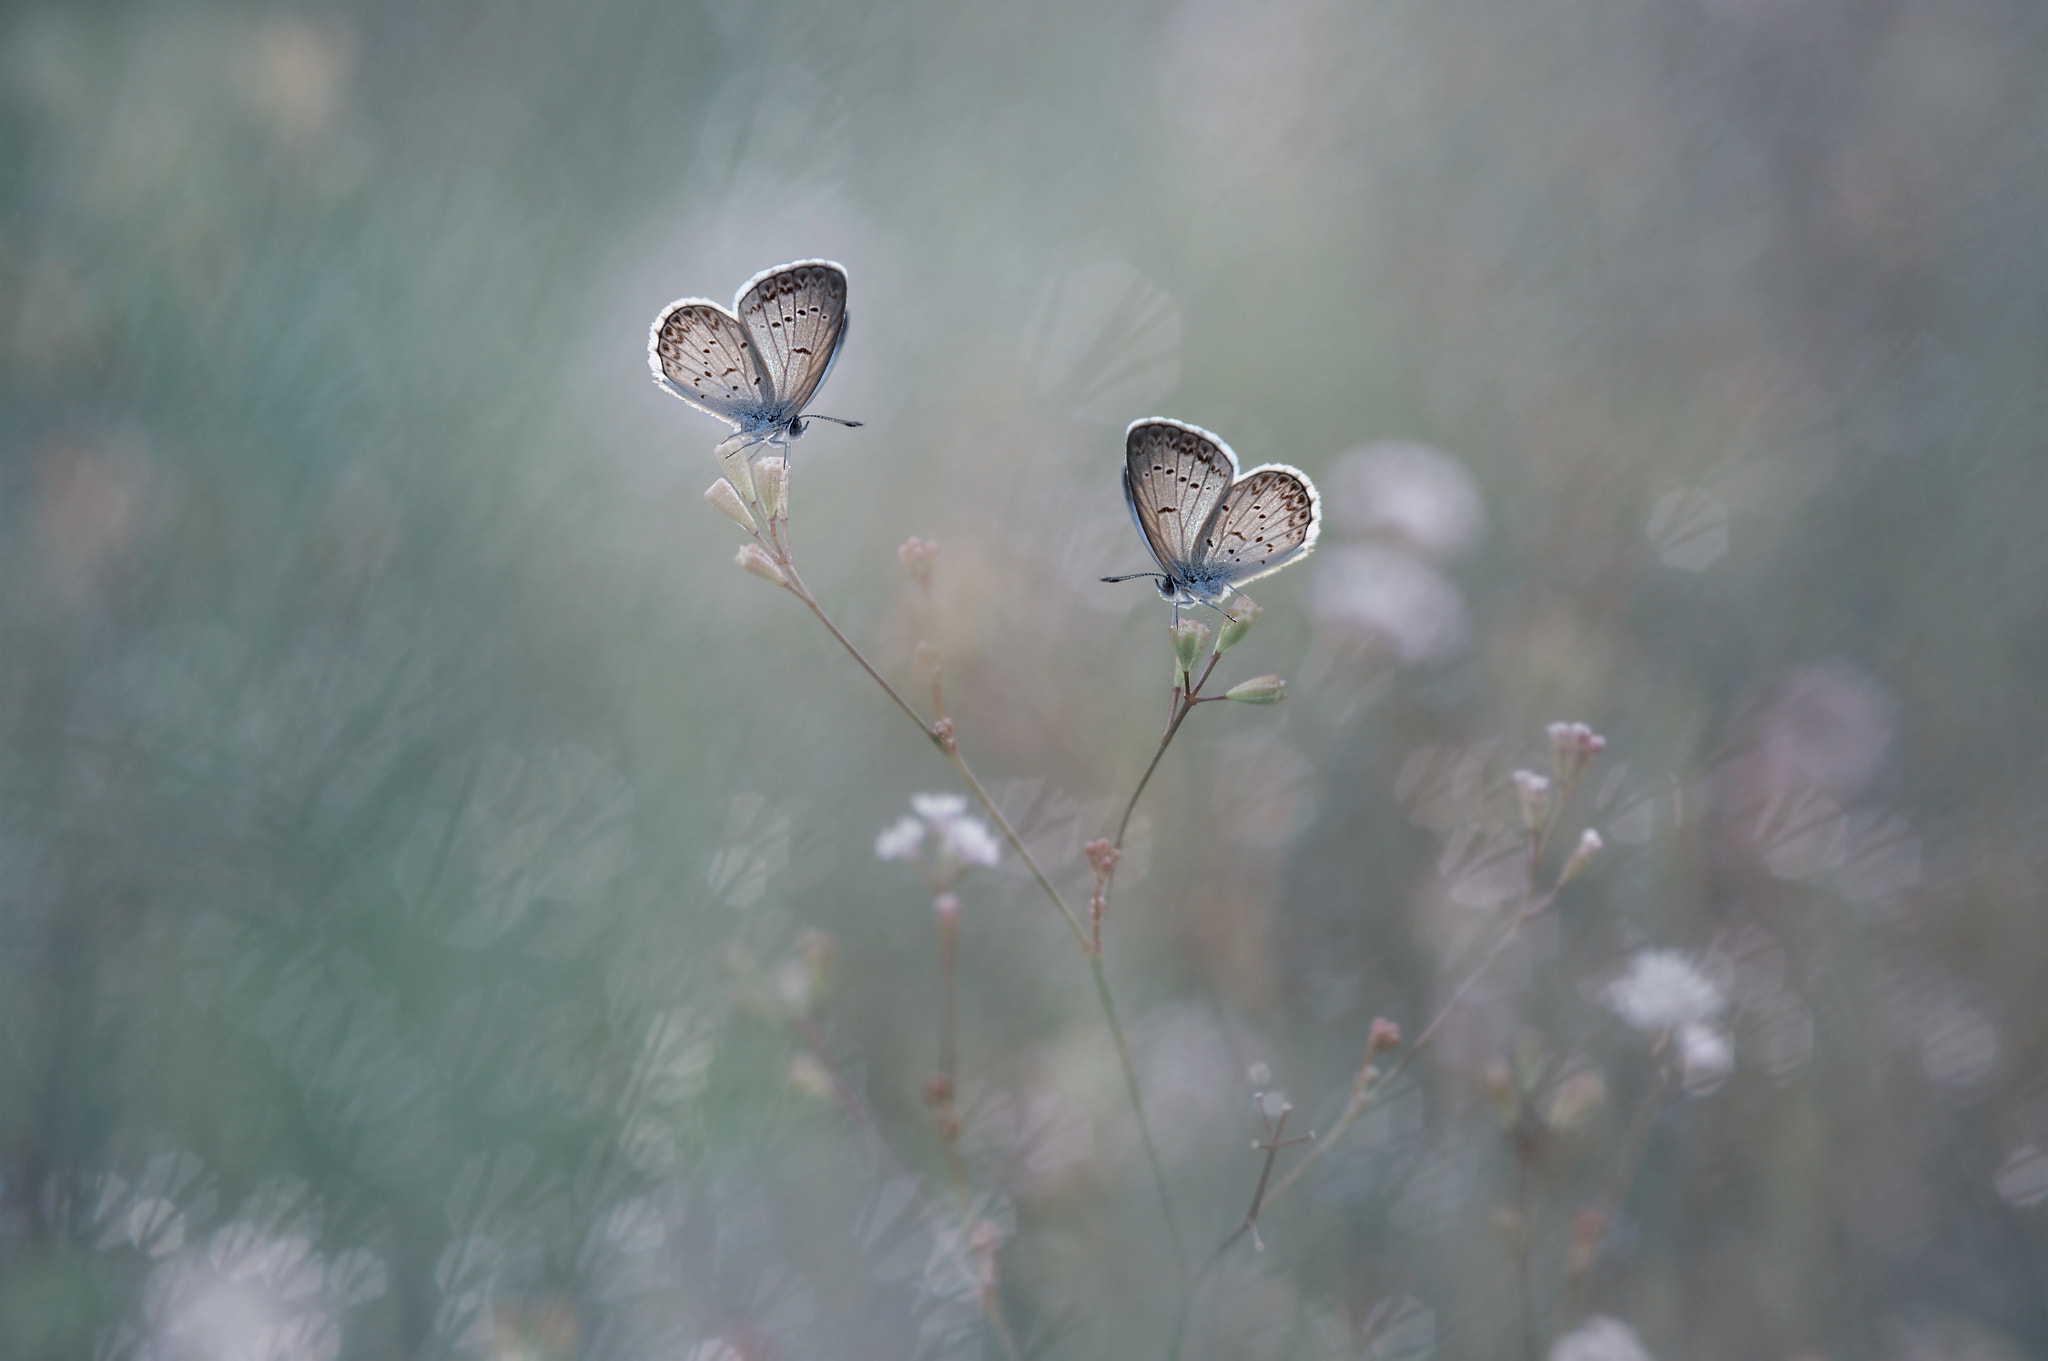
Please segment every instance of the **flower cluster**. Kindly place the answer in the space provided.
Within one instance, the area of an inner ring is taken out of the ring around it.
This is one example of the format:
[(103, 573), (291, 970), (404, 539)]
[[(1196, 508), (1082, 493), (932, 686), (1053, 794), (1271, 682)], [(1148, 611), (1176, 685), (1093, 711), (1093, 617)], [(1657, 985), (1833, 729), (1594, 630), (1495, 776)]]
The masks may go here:
[(1671, 950), (1642, 950), (1633, 958), (1627, 971), (1604, 989), (1601, 1000), (1629, 1027), (1661, 1041), (1666, 1035), (1674, 1037), (1686, 1087), (1696, 1092), (1718, 1085), (1733, 1067), (1732, 1043), (1719, 1021), (1728, 1004), (1723, 990), (1685, 955)]
[(921, 865), (937, 893), (958, 879), (969, 867), (993, 868), (1000, 861), (1000, 844), (984, 822), (966, 814), (967, 798), (956, 794), (920, 793), (911, 797), (913, 813), (905, 815), (879, 833), (874, 847), (877, 859)]

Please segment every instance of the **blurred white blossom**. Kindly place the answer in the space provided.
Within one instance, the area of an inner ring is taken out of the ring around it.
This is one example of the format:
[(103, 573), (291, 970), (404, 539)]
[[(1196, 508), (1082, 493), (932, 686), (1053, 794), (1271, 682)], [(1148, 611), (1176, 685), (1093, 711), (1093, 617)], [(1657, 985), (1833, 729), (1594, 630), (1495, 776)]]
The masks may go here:
[(911, 796), (912, 814), (901, 817), (878, 834), (874, 847), (877, 859), (923, 865), (936, 888), (949, 884), (967, 867), (993, 868), (1000, 860), (1000, 843), (982, 820), (966, 815), (967, 798), (952, 793), (919, 793)]
[(1667, 950), (1643, 950), (1634, 957), (1627, 972), (1607, 986), (1601, 998), (1629, 1027), (1648, 1034), (1660, 1034), (1677, 1027), (1701, 1025), (1715, 1019), (1727, 1006), (1721, 989), (1684, 954)]
[(875, 843), (875, 856), (884, 861), (913, 861), (918, 858), (925, 836), (925, 825), (915, 816), (905, 815), (879, 833)]
[(1332, 517), (1343, 530), (1391, 537), (1428, 560), (1443, 561), (1467, 549), (1485, 525), (1485, 511), (1476, 482), (1462, 464), (1446, 453), (1414, 441), (1382, 441), (1341, 455), (1329, 479)]
[(1549, 1361), (1653, 1361), (1634, 1331), (1626, 1325), (1610, 1317), (1594, 1315), (1578, 1328), (1557, 1340), (1549, 1352)]
[(1734, 1060), (1732, 1042), (1727, 1033), (1717, 1026), (1701, 1022), (1682, 1024), (1677, 1031), (1683, 1083), (1689, 1094), (1703, 1095), (1718, 1087), (1732, 1072)]
[(911, 805), (917, 815), (936, 826), (943, 824), (964, 814), (968, 804), (964, 795), (952, 794), (920, 793), (911, 796)]
[(944, 823), (943, 835), (945, 854), (962, 863), (991, 868), (996, 865), (1000, 857), (1000, 847), (993, 834), (981, 820), (961, 816)]

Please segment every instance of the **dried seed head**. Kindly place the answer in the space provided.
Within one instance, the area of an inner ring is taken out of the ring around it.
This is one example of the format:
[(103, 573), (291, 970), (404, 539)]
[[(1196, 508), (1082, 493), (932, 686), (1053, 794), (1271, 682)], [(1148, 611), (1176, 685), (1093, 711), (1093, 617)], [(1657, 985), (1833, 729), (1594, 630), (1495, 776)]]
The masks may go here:
[(1267, 674), (1244, 681), (1228, 690), (1225, 697), (1236, 702), (1258, 705), (1270, 705), (1279, 703), (1285, 699), (1286, 681), (1276, 674)]
[(1196, 661), (1208, 647), (1213, 633), (1205, 623), (1191, 619), (1185, 619), (1178, 622), (1173, 629), (1172, 638), (1179, 673), (1184, 676), (1191, 671)]
[(734, 522), (751, 533), (758, 532), (758, 524), (737, 491), (726, 478), (720, 477), (707, 490), (704, 495), (706, 501)]
[(1263, 612), (1262, 607), (1249, 598), (1240, 596), (1227, 610), (1228, 621), (1223, 625), (1216, 640), (1215, 651), (1219, 655), (1234, 646), (1243, 639)]
[(750, 504), (759, 504), (747, 452), (750, 442), (743, 437), (735, 435), (722, 442), (716, 452), (725, 471), (725, 475), (743, 500)]
[(749, 543), (742, 546), (736, 557), (736, 562), (746, 571), (778, 586), (787, 586), (787, 578), (771, 558), (757, 544)]
[(754, 467), (753, 472), (758, 495), (758, 503), (769, 520), (786, 519), (788, 511), (788, 465), (784, 458), (777, 456), (763, 457)]

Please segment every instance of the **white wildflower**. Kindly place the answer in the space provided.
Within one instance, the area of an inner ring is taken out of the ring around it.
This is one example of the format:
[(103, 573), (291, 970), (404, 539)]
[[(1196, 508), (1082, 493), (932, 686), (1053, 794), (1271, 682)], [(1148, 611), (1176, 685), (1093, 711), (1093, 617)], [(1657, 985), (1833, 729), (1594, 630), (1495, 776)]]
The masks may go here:
[(1719, 987), (1682, 953), (1666, 950), (1647, 950), (1637, 953), (1625, 974), (1611, 983), (1602, 993), (1602, 1001), (1632, 1028), (1647, 1034), (1661, 1034), (1675, 1027), (1701, 1024), (1715, 1019), (1724, 1009), (1727, 1001)]
[(1720, 1086), (1732, 1072), (1734, 1060), (1732, 1043), (1726, 1032), (1717, 1026), (1701, 1022), (1680, 1025), (1676, 1033), (1685, 1089), (1693, 1095), (1706, 1095)]
[(1000, 856), (999, 844), (986, 825), (977, 819), (962, 816), (946, 822), (941, 830), (945, 854), (958, 862), (992, 868), (997, 864)]
[(917, 858), (925, 837), (925, 825), (914, 816), (906, 815), (877, 835), (875, 846), (876, 858), (885, 861), (913, 861)]
[(948, 822), (964, 813), (968, 805), (966, 797), (958, 794), (920, 793), (911, 796), (911, 805), (918, 816), (937, 826)]
[(1596, 1315), (1589, 1318), (1578, 1328), (1557, 1340), (1550, 1350), (1549, 1361), (1654, 1361), (1630, 1327), (1610, 1317)]

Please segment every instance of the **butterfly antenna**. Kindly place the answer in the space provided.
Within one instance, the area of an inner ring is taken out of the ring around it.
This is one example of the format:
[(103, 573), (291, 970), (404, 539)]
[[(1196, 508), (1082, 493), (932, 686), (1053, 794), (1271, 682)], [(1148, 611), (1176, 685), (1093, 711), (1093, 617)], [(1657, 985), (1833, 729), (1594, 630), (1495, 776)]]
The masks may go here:
[(805, 418), (812, 420), (825, 420), (849, 428), (860, 428), (865, 422), (816, 414), (813, 414)]
[(1118, 583), (1136, 579), (1165, 580), (1161, 573), (1137, 573), (1100, 578), (1103, 583)]

